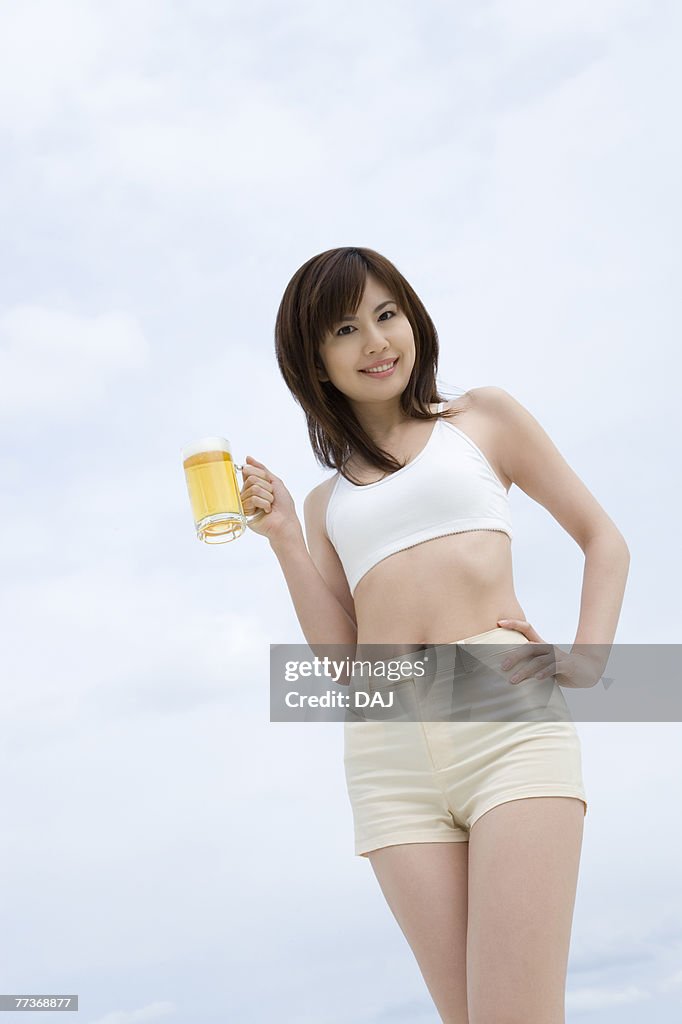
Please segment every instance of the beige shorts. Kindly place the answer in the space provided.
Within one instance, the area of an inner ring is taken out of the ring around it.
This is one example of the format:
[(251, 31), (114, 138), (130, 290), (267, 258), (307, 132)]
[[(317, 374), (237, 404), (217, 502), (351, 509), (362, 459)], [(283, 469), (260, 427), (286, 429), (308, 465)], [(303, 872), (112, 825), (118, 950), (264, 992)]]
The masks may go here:
[[(580, 741), (573, 721), (364, 721), (344, 722), (344, 765), (355, 830), (355, 855), (363, 856), (380, 847), (404, 843), (468, 841), (470, 828), (486, 812), (501, 803), (527, 797), (562, 796), (579, 798), (588, 809), (582, 777)], [(506, 644), (507, 649), (529, 641), (519, 632), (501, 627), (457, 642), (461, 644)], [(416, 687), (411, 677), (399, 686)]]

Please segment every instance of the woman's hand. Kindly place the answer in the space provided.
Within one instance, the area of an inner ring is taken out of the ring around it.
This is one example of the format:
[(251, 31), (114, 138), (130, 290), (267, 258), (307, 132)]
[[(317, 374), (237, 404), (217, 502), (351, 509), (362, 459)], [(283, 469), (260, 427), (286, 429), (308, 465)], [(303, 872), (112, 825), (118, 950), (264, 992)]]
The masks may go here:
[(531, 678), (543, 679), (554, 677), (558, 685), (574, 688), (588, 688), (594, 686), (601, 677), (601, 661), (599, 656), (590, 656), (589, 652), (565, 652), (559, 648), (545, 643), (531, 624), (524, 620), (504, 619), (499, 621), (497, 625), (523, 633), (531, 643), (532, 647), (521, 645), (518, 650), (511, 651), (502, 662), (500, 667), (505, 670), (513, 671), (509, 682), (514, 685)]
[(281, 480), (268, 470), (266, 466), (251, 456), (247, 456), (242, 466), (243, 484), (240, 495), (244, 511), (247, 515), (252, 515), (260, 508), (266, 512), (258, 521), (249, 523), (248, 527), (256, 533), (266, 536), (271, 540), (276, 536), (289, 531), (302, 533), (301, 525), (297, 515), (294, 502), (289, 492)]

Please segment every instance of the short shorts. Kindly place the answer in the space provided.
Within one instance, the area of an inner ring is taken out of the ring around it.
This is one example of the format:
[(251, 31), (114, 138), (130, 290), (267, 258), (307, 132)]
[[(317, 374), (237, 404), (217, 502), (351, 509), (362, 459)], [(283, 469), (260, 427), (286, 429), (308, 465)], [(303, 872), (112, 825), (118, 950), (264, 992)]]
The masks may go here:
[[(576, 797), (583, 801), (587, 814), (587, 802), (582, 776), (580, 740), (572, 720), (538, 721), (345, 721), (344, 726), (344, 766), (355, 831), (355, 855), (363, 856), (380, 847), (404, 843), (468, 841), (470, 828), (487, 811), (504, 802), (527, 797), (546, 796)], [(518, 631), (500, 627), (457, 642), (461, 644), (501, 644), (500, 659), (504, 651), (530, 641)], [(414, 689), (420, 685), (414, 678), (408, 678), (399, 685)]]

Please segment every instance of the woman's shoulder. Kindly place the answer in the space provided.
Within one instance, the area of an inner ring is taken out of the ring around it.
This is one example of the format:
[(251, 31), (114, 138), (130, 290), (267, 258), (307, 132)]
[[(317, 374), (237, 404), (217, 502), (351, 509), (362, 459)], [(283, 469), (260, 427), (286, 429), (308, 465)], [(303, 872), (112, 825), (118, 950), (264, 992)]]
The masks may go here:
[(507, 489), (511, 486), (512, 481), (504, 469), (504, 430), (502, 426), (504, 413), (509, 403), (514, 401), (507, 392), (497, 386), (484, 386), (472, 389), (456, 400), (447, 403), (443, 413), (445, 419), (449, 411), (457, 425), (482, 451)]
[[(483, 386), (470, 389), (454, 399), (446, 400), (443, 404), (443, 414), (452, 413), (475, 412), (482, 415), (493, 412), (509, 397), (508, 393), (498, 386)], [(439, 408), (434, 405), (434, 409)]]
[(327, 536), (326, 526), (327, 510), (335, 484), (340, 475), (336, 472), (309, 490), (304, 500), (304, 518), (306, 522), (306, 535), (310, 530), (321, 531)]
[(430, 407), (432, 412), (438, 412), (440, 410), (442, 415), (446, 417), (464, 412), (471, 408), (473, 400), (474, 392), (479, 389), (473, 389), (453, 398), (445, 399), (441, 404), (434, 404)]
[(335, 472), (327, 477), (311, 489), (306, 496), (305, 500), (311, 504), (322, 502), (329, 497), (339, 476), (339, 472)]

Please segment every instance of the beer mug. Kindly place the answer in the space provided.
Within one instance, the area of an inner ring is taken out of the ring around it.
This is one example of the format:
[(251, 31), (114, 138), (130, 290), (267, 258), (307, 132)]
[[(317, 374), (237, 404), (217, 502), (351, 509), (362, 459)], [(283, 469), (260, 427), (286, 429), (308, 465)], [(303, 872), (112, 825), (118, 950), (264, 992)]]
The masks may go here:
[(233, 462), (229, 441), (221, 437), (206, 437), (183, 446), (182, 452), (183, 465), (198, 539), (213, 544), (223, 543), (239, 538), (244, 532), (247, 525), (260, 519), (266, 512), (262, 509), (249, 517), (244, 513), (236, 471), (242, 472), (243, 467)]

